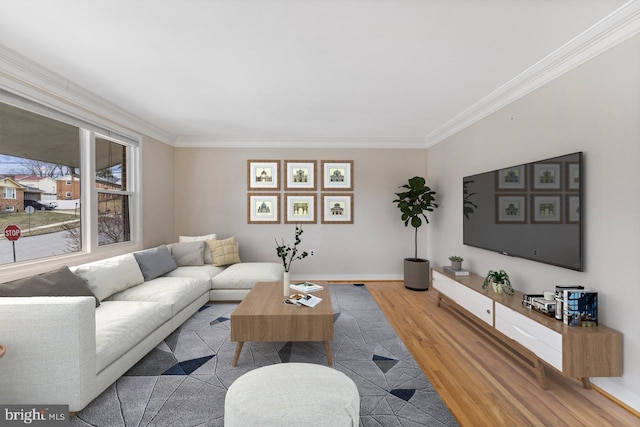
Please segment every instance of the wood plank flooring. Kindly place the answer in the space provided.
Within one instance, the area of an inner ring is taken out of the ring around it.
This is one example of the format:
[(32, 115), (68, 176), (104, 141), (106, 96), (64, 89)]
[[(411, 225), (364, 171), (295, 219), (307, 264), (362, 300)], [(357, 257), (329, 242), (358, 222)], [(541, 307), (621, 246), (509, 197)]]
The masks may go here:
[(542, 390), (531, 372), (520, 365), (516, 359), (460, 320), (447, 309), (436, 305), (436, 290), (421, 292), (407, 290), (401, 282), (367, 282), (366, 286), (427, 377), (457, 420), (463, 426), (640, 426), (640, 418), (594, 390), (584, 389), (578, 380), (563, 377), (552, 369), (545, 368), (549, 385), (549, 390)]

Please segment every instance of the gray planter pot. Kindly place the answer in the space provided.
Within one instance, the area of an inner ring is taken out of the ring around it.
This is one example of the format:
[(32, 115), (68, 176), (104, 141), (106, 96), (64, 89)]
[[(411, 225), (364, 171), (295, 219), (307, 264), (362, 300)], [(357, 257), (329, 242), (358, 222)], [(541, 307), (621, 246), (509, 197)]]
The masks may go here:
[(417, 258), (406, 258), (404, 261), (404, 283), (405, 287), (412, 290), (423, 291), (428, 290), (430, 274), (429, 269), (430, 264), (428, 260)]
[(451, 268), (454, 270), (461, 270), (462, 268), (462, 261), (451, 261)]

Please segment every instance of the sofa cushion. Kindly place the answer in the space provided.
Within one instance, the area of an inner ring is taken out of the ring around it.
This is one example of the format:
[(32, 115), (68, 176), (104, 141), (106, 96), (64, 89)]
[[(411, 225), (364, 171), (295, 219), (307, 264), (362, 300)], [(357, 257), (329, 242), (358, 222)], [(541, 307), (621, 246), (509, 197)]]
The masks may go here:
[(227, 239), (207, 241), (207, 243), (211, 250), (213, 259), (212, 265), (216, 266), (224, 266), (239, 263), (241, 262), (239, 255), (238, 247), (234, 236)]
[(171, 245), (171, 253), (178, 267), (185, 266), (200, 266), (204, 265), (204, 250), (206, 245), (204, 241), (194, 241), (192, 242), (184, 242)]
[(90, 296), (95, 298), (96, 302), (96, 307), (100, 305), (100, 301), (82, 279), (71, 272), (67, 265), (54, 270), (36, 275), (0, 284), (0, 297), (21, 297), (44, 296)]
[[(179, 243), (186, 242), (198, 241), (202, 241), (217, 240), (217, 234), (206, 234), (208, 235), (192, 236), (179, 236)], [(208, 246), (205, 246), (204, 255), (204, 264), (212, 264), (212, 255), (210, 250)]]
[(96, 373), (101, 371), (131, 349), (155, 330), (171, 318), (171, 305), (142, 301), (103, 301), (101, 305), (96, 311)]
[(166, 245), (162, 245), (155, 248), (148, 249), (143, 251), (134, 252), (133, 254), (140, 268), (144, 277), (144, 281), (152, 280), (177, 268), (177, 265)]
[(208, 264), (209, 265), (197, 266), (183, 266), (176, 269), (166, 274), (165, 277), (194, 277), (209, 281), (226, 269), (223, 267), (218, 267)]
[(249, 262), (247, 263), (235, 264), (228, 267), (222, 272), (212, 279), (212, 289), (251, 289), (256, 282), (261, 281), (279, 281), (283, 279), (284, 268), (282, 264), (277, 263), (259, 262), (253, 263)]
[(87, 285), (99, 300), (102, 301), (113, 294), (143, 282), (144, 278), (133, 254), (130, 253), (69, 268), (72, 272), (84, 280)]
[(155, 302), (168, 305), (172, 307), (171, 317), (175, 316), (183, 309), (210, 290), (210, 282), (204, 279), (189, 277), (159, 277), (114, 295), (109, 298), (110, 301), (142, 301)]

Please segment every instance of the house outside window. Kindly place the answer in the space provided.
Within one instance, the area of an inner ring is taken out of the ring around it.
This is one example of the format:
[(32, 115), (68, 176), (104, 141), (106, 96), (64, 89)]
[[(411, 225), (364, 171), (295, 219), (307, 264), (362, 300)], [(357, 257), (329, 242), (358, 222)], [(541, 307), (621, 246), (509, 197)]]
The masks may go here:
[[(2, 188), (3, 199), (15, 199), (12, 204), (0, 199), (0, 229), (14, 223), (22, 229), (22, 236), (16, 244), (18, 248), (16, 263), (30, 262), (75, 254), (98, 252), (102, 246), (140, 242), (141, 234), (139, 226), (139, 193), (134, 185), (139, 163), (138, 140), (130, 136), (66, 114), (0, 90), (0, 177), (26, 175), (45, 178), (55, 186), (55, 209), (34, 212), (31, 216), (38, 216), (38, 233), (29, 233), (28, 216), (24, 214), (22, 190), (7, 185)], [(0, 268), (14, 262), (10, 247), (4, 244), (0, 249)]]

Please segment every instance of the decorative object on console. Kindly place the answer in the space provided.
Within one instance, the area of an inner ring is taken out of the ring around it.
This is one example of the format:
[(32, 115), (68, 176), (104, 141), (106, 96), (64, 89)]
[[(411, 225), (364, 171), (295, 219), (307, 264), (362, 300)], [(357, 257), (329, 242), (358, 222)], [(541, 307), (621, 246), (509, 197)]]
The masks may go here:
[(503, 270), (495, 271), (489, 270), (484, 280), (482, 287), (484, 290), (491, 283), (495, 293), (504, 293), (511, 296), (515, 292), (511, 284), (510, 279), (507, 272)]
[(429, 260), (418, 258), (417, 241), (418, 228), (423, 224), (422, 217), (426, 223), (429, 223), (426, 212), (433, 212), (438, 206), (435, 202), (435, 196), (436, 192), (426, 185), (425, 178), (416, 176), (409, 179), (408, 183), (398, 187), (408, 190), (394, 194), (398, 197), (393, 200), (402, 213), (401, 218), (404, 222), (405, 226), (411, 225), (415, 229), (414, 246), (414, 258), (404, 258), (404, 283), (406, 288), (414, 290), (427, 290), (429, 286)]
[(467, 270), (461, 270), (463, 269), (456, 270), (454, 269), (450, 266), (443, 266), (443, 270), (447, 273), (454, 276), (469, 276), (470, 272)]
[(289, 274), (291, 265), (294, 260), (302, 259), (308, 256), (308, 252), (304, 251), (298, 254), (298, 245), (302, 242), (300, 237), (303, 232), (303, 230), (301, 226), (296, 225), (295, 230), (295, 238), (293, 247), (286, 245), (283, 238), (281, 245), (276, 239), (276, 250), (278, 256), (282, 261), (285, 271), (283, 279), (284, 293), (285, 297), (289, 295), (290, 285), (290, 276)]
[(462, 263), (464, 260), (463, 258), (459, 256), (454, 255), (449, 257), (449, 259), (451, 262), (451, 268), (454, 270), (461, 270), (462, 268)]
[(584, 289), (584, 286), (574, 285), (555, 285), (555, 293), (556, 305), (555, 318), (558, 320), (563, 320), (563, 310), (564, 312), (563, 301), (564, 296), (563, 294), (563, 290), (568, 289)]
[(563, 323), (573, 326), (581, 326), (590, 327), (598, 325), (598, 320), (597, 293), (589, 290), (565, 289), (563, 292)]

